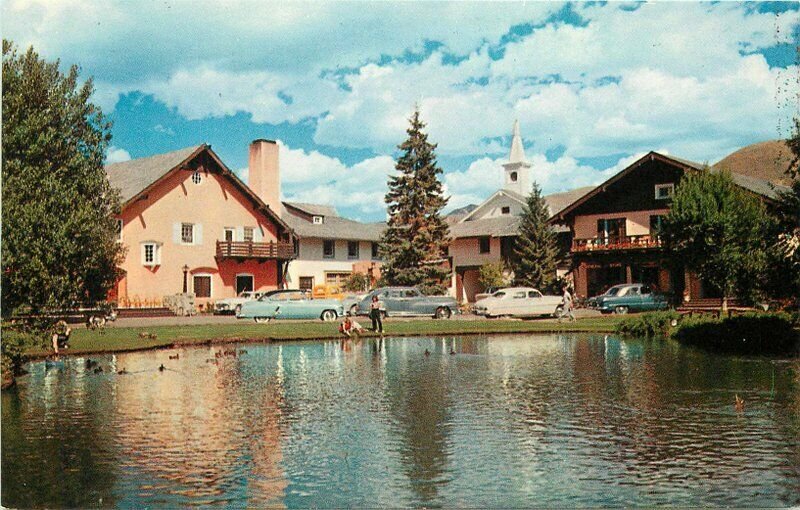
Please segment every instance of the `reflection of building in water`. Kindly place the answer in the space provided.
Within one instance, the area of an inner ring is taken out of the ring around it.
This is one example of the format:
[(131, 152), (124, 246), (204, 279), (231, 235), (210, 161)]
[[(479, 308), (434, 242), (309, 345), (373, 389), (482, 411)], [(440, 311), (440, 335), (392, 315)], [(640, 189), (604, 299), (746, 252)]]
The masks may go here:
[[(169, 490), (168, 500), (179, 507), (185, 502), (224, 502), (231, 498), (241, 499), (241, 494), (229, 494), (228, 491), (247, 491), (246, 500), (257, 506), (280, 503), (286, 484), (280, 466), (281, 456), (279, 422), (282, 391), (274, 376), (276, 369), (259, 367), (250, 379), (243, 382), (242, 375), (247, 358), (221, 358), (218, 365), (205, 362), (207, 358), (215, 359), (214, 349), (181, 351), (181, 361), (168, 363), (166, 353), (120, 355), (117, 365), (125, 368), (130, 374), (116, 377), (116, 416), (120, 461), (135, 480), (150, 479), (150, 486), (140, 487), (145, 497)], [(169, 369), (160, 373), (156, 368), (163, 362)], [(244, 476), (248, 479), (245, 489), (241, 480)]]

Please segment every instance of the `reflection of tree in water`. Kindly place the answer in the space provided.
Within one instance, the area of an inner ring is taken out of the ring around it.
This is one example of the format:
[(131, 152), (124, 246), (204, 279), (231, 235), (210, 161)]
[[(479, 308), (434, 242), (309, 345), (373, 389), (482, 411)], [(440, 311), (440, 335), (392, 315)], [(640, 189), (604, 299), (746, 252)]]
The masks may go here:
[[(115, 471), (107, 468), (111, 455), (111, 440), (105, 418), (111, 410), (111, 400), (103, 399), (84, 403), (74, 392), (81, 390), (66, 381), (64, 372), (52, 372), (44, 376), (32, 373), (24, 389), (18, 388), (2, 392), (2, 503), (4, 507), (24, 507), (79, 508), (116, 505), (113, 489), (116, 482)], [(95, 391), (105, 391), (98, 388), (86, 388)]]
[[(442, 356), (449, 356), (431, 342), (427, 347), (432, 353), (427, 359), (422, 352), (409, 354), (397, 353), (402, 357), (387, 375), (387, 388), (393, 419), (401, 445), (400, 458), (404, 472), (411, 483), (411, 487), (423, 505), (435, 502), (438, 496), (438, 486), (446, 482), (445, 475), (449, 454), (447, 447), (450, 428), (449, 419), (449, 390), (442, 363)], [(390, 342), (387, 355), (393, 356)]]

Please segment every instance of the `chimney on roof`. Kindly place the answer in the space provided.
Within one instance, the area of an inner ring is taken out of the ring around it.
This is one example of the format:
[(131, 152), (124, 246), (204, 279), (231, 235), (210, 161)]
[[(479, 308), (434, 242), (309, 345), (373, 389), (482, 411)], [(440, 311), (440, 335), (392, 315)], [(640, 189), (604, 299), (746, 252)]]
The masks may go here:
[(249, 158), (248, 169), (249, 173), (248, 184), (252, 191), (279, 216), (281, 215), (279, 157), (279, 146), (274, 140), (258, 139), (251, 142), (249, 149)]

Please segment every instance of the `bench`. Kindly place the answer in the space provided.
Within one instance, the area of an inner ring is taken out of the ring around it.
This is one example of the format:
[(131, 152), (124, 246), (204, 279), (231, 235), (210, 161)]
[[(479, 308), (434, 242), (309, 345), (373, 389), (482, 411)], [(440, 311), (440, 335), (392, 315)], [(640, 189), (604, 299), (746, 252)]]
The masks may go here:
[[(719, 318), (721, 311), (721, 298), (703, 298), (692, 300), (684, 303), (675, 310), (680, 314), (691, 316), (695, 314), (712, 314)], [(727, 314), (729, 318), (734, 314), (756, 311), (759, 309), (753, 307), (742, 305), (740, 301), (734, 298), (728, 299)]]

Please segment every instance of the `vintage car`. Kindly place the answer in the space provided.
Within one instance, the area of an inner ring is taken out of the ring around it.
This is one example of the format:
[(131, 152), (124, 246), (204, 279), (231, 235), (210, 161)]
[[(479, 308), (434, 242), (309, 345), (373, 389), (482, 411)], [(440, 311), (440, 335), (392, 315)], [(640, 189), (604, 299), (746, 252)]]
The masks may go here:
[(449, 296), (425, 296), (416, 287), (386, 287), (376, 289), (367, 294), (357, 305), (357, 315), (368, 315), (373, 295), (378, 295), (384, 306), (383, 316), (431, 316), (435, 318), (450, 318), (453, 313), (459, 313), (458, 305), (455, 299)]
[(477, 304), (477, 302), (490, 296), (499, 290), (499, 288), (495, 287), (487, 287), (484, 292), (479, 293), (475, 294), (475, 301)]
[(544, 295), (536, 289), (528, 287), (514, 287), (499, 290), (490, 296), (476, 302), (473, 311), (478, 315), (483, 315), (488, 318), (500, 316), (525, 317), (530, 317), (542, 315), (555, 315), (562, 302), (562, 296)]
[(237, 297), (221, 299), (214, 303), (214, 314), (236, 314), (240, 309), (242, 304), (249, 301), (257, 300), (268, 292), (263, 291), (242, 291)]
[(331, 299), (312, 299), (307, 291), (300, 290), (282, 290), (263, 296), (257, 300), (243, 303), (236, 316), (240, 319), (253, 319), (258, 323), (266, 323), (273, 319), (320, 319), (324, 321), (333, 321), (344, 314), (340, 301)]
[(635, 283), (617, 285), (608, 289), (604, 294), (590, 298), (587, 302), (587, 307), (598, 310), (605, 314), (612, 313), (623, 314), (635, 311), (662, 310), (669, 308), (668, 298), (662, 294), (654, 293), (648, 285)]
[(346, 294), (342, 299), (342, 305), (345, 313), (351, 316), (355, 316), (358, 315), (358, 304), (366, 297), (368, 293), (363, 292), (356, 294)]

